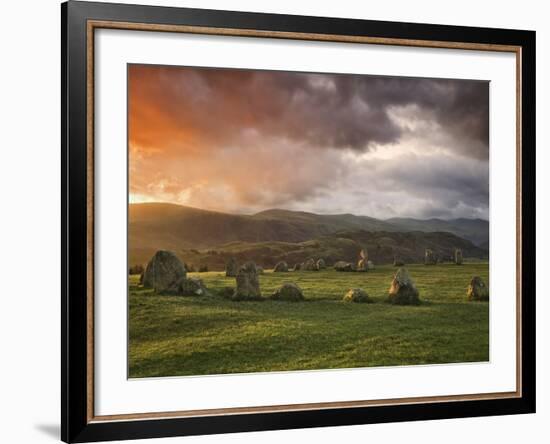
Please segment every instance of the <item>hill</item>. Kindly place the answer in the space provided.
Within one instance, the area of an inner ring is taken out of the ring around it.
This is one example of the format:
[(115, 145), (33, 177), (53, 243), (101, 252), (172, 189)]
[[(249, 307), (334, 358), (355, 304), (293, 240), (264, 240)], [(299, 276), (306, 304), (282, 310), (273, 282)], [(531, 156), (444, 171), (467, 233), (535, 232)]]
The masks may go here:
[(129, 209), (129, 235), (130, 245), (142, 248), (208, 248), (232, 241), (255, 242), (275, 241), (292, 242), (300, 242), (344, 230), (354, 230), (359, 229), (375, 231), (384, 230), (395, 230), (390, 224), (373, 218), (348, 214), (334, 215), (321, 215), (283, 210), (270, 210), (252, 215), (236, 215), (204, 210), (171, 204), (148, 203), (146, 204), (130, 204)]
[[(385, 221), (369, 217), (349, 214), (327, 215), (276, 209), (264, 211), (253, 215), (237, 215), (199, 209), (171, 204), (150, 203), (129, 205), (129, 258), (131, 264), (146, 262), (157, 249), (166, 249), (186, 253), (187, 261), (191, 259), (196, 264), (203, 263), (218, 269), (228, 254), (236, 254), (272, 266), (269, 256), (275, 260), (283, 258), (291, 263), (303, 260), (310, 255), (324, 257), (328, 260), (355, 260), (355, 256), (362, 245), (381, 256), (372, 259), (390, 263), (396, 250), (407, 260), (417, 262), (422, 261), (425, 248), (431, 248), (448, 256), (455, 247), (462, 248), (466, 257), (486, 257), (486, 251), (475, 246), (468, 240), (468, 236), (481, 235), (482, 222), (486, 224), (488, 239), (488, 225), (486, 221), (470, 223), (466, 218), (461, 224), (433, 219), (428, 222), (411, 219), (396, 219)], [(460, 236), (452, 231), (466, 232), (471, 225), (471, 234)]]
[(359, 229), (371, 231), (395, 230), (392, 224), (385, 221), (366, 216), (357, 216), (349, 213), (345, 214), (324, 215), (312, 213), (277, 209), (273, 209), (258, 213), (252, 216), (256, 220), (261, 220), (282, 221), (298, 225), (300, 224), (312, 226), (316, 226), (321, 231), (331, 233), (342, 230), (359, 230)]
[(420, 231), (429, 232), (442, 231), (449, 232), (469, 240), (479, 246), (488, 250), (489, 236), (489, 222), (482, 219), (471, 219), (461, 218), (449, 220), (444, 220), (435, 218), (422, 220), (410, 218), (392, 218), (385, 220), (400, 231)]
[[(450, 233), (440, 232), (435, 233), (413, 232), (402, 233), (354, 231), (355, 232), (342, 232), (298, 243), (284, 242), (260, 242), (256, 243), (236, 241), (221, 245), (214, 249), (201, 250), (193, 249), (173, 249), (181, 260), (187, 264), (190, 269), (198, 270), (201, 266), (207, 266), (209, 270), (223, 270), (228, 260), (233, 257), (240, 263), (251, 260), (265, 268), (272, 268), (278, 261), (285, 261), (291, 266), (304, 261), (309, 258), (323, 258), (329, 267), (339, 260), (356, 262), (361, 249), (367, 249), (370, 259), (377, 264), (391, 264), (396, 254), (407, 263), (423, 263), (425, 249), (430, 248), (441, 258), (447, 262), (451, 261), (455, 248), (461, 248), (467, 260), (476, 259), (487, 259), (486, 252), (469, 241), (458, 237)], [(156, 249), (130, 249), (130, 264), (145, 264), (154, 253)]]

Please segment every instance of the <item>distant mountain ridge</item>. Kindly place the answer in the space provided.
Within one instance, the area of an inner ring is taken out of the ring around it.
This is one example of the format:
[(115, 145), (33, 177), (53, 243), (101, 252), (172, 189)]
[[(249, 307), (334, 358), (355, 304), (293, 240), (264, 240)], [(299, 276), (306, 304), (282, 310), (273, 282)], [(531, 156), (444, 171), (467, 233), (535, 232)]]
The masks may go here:
[(449, 232), (468, 240), (472, 241), (474, 244), (483, 248), (488, 245), (489, 239), (489, 222), (480, 218), (474, 219), (460, 218), (449, 220), (445, 220), (434, 218), (428, 219), (398, 218), (392, 218), (385, 220), (400, 231)]
[[(256, 244), (264, 242), (275, 242), (298, 243), (335, 235), (340, 232), (354, 232), (358, 231), (395, 233), (404, 232), (446, 232), (470, 241), (488, 241), (488, 222), (481, 220), (458, 219), (451, 221), (432, 219), (425, 221), (408, 218), (396, 218), (388, 220), (382, 220), (366, 216), (358, 216), (350, 214), (322, 215), (311, 213), (277, 209), (263, 211), (253, 215), (239, 215), (199, 209), (172, 204), (158, 203), (145, 203), (129, 205), (129, 244), (131, 257), (141, 257), (159, 249), (181, 250), (190, 249), (213, 249), (232, 242)], [(483, 226), (486, 231), (484, 238)]]

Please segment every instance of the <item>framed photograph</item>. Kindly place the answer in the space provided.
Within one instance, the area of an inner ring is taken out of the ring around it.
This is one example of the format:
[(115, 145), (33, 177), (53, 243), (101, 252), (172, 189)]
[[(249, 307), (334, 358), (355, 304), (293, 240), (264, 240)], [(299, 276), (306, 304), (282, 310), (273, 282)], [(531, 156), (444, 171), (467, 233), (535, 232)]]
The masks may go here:
[(535, 32), (527, 31), (68, 1), (62, 5), (62, 440), (82, 442), (525, 413), (535, 412)]

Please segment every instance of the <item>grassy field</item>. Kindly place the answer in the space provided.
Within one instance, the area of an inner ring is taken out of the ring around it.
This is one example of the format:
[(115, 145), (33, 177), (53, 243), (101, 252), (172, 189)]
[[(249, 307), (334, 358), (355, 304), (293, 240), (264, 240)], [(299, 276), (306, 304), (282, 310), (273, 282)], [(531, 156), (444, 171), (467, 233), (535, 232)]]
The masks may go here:
[[(346, 273), (329, 270), (318, 272), (265, 273), (259, 278), (263, 296), (268, 296), (284, 282), (296, 282), (302, 289), (307, 301), (295, 303), (265, 300), (257, 302), (233, 302), (218, 296), (224, 287), (235, 287), (235, 278), (227, 278), (221, 272), (189, 273), (202, 279), (212, 294), (201, 297), (158, 296), (138, 286), (138, 276), (130, 276), (129, 311), (129, 377), (148, 377), (320, 369), (487, 361), (489, 357), (489, 303), (467, 302), (466, 289), (471, 277), (477, 274), (488, 283), (488, 263), (468, 263), (460, 266), (450, 264), (433, 266), (413, 265), (406, 266), (420, 291), (421, 306), (394, 306), (387, 303), (387, 292), (396, 268), (392, 266), (380, 266), (368, 273)], [(376, 303), (370, 304), (345, 303), (340, 300), (348, 289), (358, 287), (366, 290)]]

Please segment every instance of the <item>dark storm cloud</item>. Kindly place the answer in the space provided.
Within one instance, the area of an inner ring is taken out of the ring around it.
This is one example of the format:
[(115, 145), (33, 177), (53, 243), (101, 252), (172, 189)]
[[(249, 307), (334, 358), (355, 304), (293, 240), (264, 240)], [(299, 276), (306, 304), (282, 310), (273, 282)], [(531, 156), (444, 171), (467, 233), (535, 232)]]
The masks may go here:
[(409, 189), (415, 194), (441, 199), (445, 195), (458, 194), (465, 200), (475, 205), (487, 204), (489, 190), (489, 180), (485, 163), (479, 162), (474, 163), (466, 161), (461, 162), (451, 157), (429, 161), (424, 158), (417, 158), (403, 162), (397, 162), (388, 167), (385, 173), (386, 181), (391, 181), (395, 189), (404, 188)]
[[(405, 195), (412, 200), (418, 199), (424, 201), (424, 205), (417, 205), (409, 210), (413, 212), (416, 217), (442, 217), (446, 218), (463, 216), (470, 217), (488, 217), (489, 197), (489, 179), (486, 162), (449, 156), (427, 159), (425, 157), (409, 156), (400, 162), (394, 162), (388, 163), (378, 170), (380, 176), (377, 180), (379, 188), (388, 191), (392, 191), (397, 195)], [(398, 207), (395, 213), (399, 213)]]
[[(132, 89), (134, 104), (145, 102), (168, 121), (170, 125), (163, 125), (161, 137), (165, 137), (167, 130), (176, 133), (192, 129), (209, 143), (244, 143), (243, 128), (255, 131), (263, 137), (284, 138), (316, 148), (340, 148), (365, 151), (375, 145), (397, 143), (404, 131), (390, 118), (389, 109), (416, 104), (421, 113), (427, 114), (450, 134), (470, 142), (458, 148), (465, 155), (480, 158), (488, 158), (488, 83), (473, 81), (378, 77), (359, 75), (344, 75), (222, 69), (158, 67), (154, 68), (134, 67), (134, 77), (147, 76), (146, 82), (140, 82), (140, 89)], [(145, 114), (150, 120), (150, 111), (135, 114)]]
[(459, 217), (482, 218), (488, 219), (489, 205), (489, 180), (487, 162), (462, 156), (442, 155), (433, 155), (427, 156), (408, 153), (392, 159), (385, 159), (369, 156), (361, 161), (348, 163), (346, 174), (334, 177), (329, 184), (331, 192), (323, 196), (319, 195), (307, 202), (306, 209), (302, 203), (291, 208), (321, 213), (351, 213), (369, 215), (381, 218), (387, 218), (396, 216), (424, 218), (441, 217), (446, 219)]

